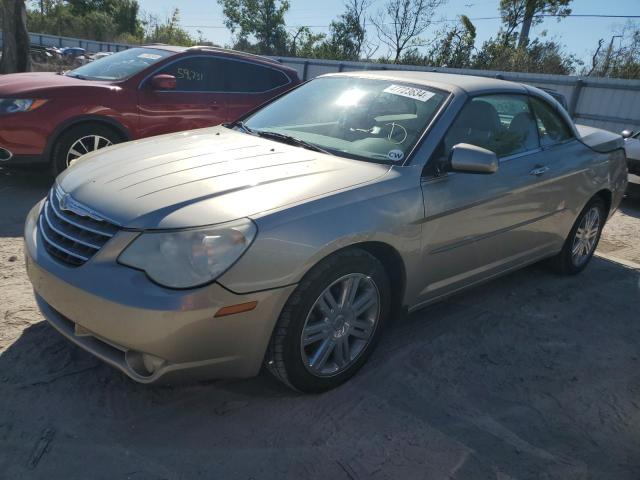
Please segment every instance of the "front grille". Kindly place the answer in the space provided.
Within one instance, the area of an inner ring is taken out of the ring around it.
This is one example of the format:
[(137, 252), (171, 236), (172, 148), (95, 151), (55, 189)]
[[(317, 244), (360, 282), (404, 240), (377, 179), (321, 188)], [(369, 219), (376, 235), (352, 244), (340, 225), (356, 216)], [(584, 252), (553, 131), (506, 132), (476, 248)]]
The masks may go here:
[(118, 230), (117, 226), (112, 223), (87, 216), (68, 210), (62, 210), (60, 203), (64, 194), (59, 187), (53, 187), (46, 201), (39, 217), (39, 227), (46, 251), (59, 261), (70, 266), (78, 266), (82, 265), (96, 254)]

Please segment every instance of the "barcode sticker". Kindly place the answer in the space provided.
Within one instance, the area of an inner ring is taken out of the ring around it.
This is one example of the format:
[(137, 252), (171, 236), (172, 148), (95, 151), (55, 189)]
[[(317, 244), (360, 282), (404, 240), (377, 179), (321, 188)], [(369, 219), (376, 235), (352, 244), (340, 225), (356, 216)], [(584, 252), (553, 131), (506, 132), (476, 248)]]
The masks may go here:
[(391, 85), (384, 89), (384, 92), (402, 96), (416, 100), (426, 102), (436, 94), (432, 92), (418, 88), (399, 85)]

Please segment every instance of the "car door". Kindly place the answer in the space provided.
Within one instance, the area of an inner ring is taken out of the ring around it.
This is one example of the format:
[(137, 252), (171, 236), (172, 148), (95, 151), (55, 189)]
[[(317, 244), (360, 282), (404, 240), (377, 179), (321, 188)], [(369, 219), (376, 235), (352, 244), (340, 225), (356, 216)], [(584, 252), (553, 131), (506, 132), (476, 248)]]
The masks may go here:
[[(499, 94), (474, 97), (467, 102), (446, 134), (426, 169), (422, 182), (426, 218), (423, 230), (423, 260), (426, 279), (421, 294), (422, 300), (427, 300), (453, 291), (530, 260), (549, 248), (549, 240), (546, 236), (548, 212), (541, 206), (542, 199), (536, 187), (540, 180), (534, 171), (540, 162), (541, 149), (534, 119), (527, 95)], [(499, 169), (493, 174), (458, 173), (447, 171), (446, 162), (452, 147), (460, 143), (468, 143), (494, 151), (499, 158)]]
[(243, 59), (227, 58), (221, 58), (220, 62), (225, 74), (225, 82), (224, 89), (227, 94), (227, 113), (230, 121), (235, 120), (288, 88), (292, 80), (281, 70), (264, 64), (251, 62)]
[[(217, 58), (211, 55), (194, 55), (177, 59), (160, 68), (142, 82), (138, 92), (138, 100), (139, 122), (141, 133), (144, 137), (217, 125), (225, 121), (227, 116), (227, 107), (224, 89), (224, 75)], [(150, 79), (159, 74), (173, 75), (176, 79), (176, 88), (171, 90), (155, 90)]]

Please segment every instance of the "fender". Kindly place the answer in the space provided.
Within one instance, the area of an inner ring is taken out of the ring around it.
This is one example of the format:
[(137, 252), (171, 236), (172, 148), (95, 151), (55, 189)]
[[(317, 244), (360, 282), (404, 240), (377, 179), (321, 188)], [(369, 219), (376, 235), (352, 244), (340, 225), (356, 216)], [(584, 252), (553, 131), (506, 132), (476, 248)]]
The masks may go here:
[[(418, 271), (423, 267), (420, 261), (424, 210), (422, 192), (419, 181), (419, 167), (409, 172), (409, 167), (402, 167), (403, 175), (396, 174), (385, 180), (307, 202), (275, 212), (266, 212), (253, 218), (258, 227), (258, 233), (252, 245), (236, 263), (216, 281), (234, 293), (247, 293), (281, 287), (298, 283), (313, 266), (335, 252), (349, 247), (362, 245), (364, 249), (376, 248), (393, 253), (394, 263), (399, 263), (397, 270), (402, 272), (403, 304), (412, 304), (420, 285), (409, 280), (418, 278)], [(375, 231), (370, 230), (371, 223), (381, 227)]]
[(81, 115), (70, 118), (66, 120), (57, 126), (49, 137), (43, 156), (47, 160), (47, 164), (51, 162), (51, 156), (53, 148), (62, 133), (68, 129), (78, 124), (91, 122), (104, 124), (114, 128), (128, 141), (132, 140), (133, 138), (128, 128), (114, 118), (102, 115), (97, 115)]

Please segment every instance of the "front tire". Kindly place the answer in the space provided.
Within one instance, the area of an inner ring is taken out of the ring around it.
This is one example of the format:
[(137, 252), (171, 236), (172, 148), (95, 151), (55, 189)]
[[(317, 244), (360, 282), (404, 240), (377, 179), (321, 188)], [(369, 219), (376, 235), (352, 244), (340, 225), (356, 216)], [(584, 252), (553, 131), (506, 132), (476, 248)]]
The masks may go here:
[(56, 176), (66, 169), (75, 160), (81, 156), (90, 152), (124, 141), (123, 137), (113, 128), (97, 123), (87, 123), (75, 126), (64, 132), (58, 139), (53, 149), (51, 167), (52, 173)]
[(590, 261), (597, 247), (606, 219), (606, 207), (604, 201), (600, 196), (596, 196), (589, 201), (576, 220), (564, 244), (562, 251), (556, 256), (550, 259), (550, 265), (556, 272), (565, 275), (574, 275), (584, 270)]
[(389, 279), (383, 266), (374, 256), (363, 250), (354, 248), (338, 252), (320, 262), (302, 280), (285, 305), (274, 330), (267, 355), (267, 367), (275, 377), (293, 389), (307, 393), (316, 393), (335, 388), (353, 376), (364, 364), (376, 345), (389, 315), (391, 302)]

